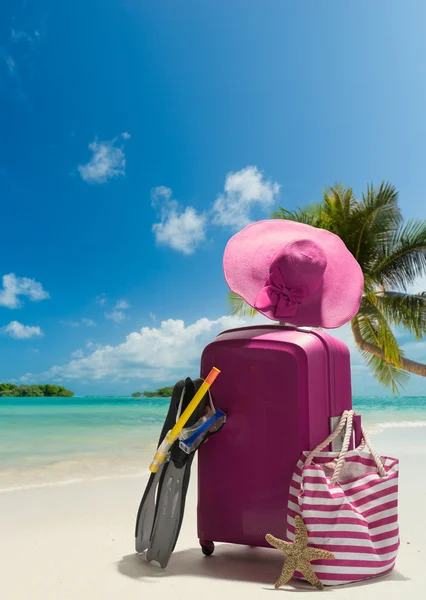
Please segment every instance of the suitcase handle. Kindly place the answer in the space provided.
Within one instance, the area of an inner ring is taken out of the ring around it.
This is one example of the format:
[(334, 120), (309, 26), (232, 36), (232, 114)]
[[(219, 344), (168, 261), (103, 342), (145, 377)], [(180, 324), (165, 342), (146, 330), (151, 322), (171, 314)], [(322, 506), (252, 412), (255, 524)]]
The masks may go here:
[[(353, 419), (353, 434), (350, 441), (349, 450), (352, 450), (361, 446), (362, 444), (362, 434), (361, 415), (354, 414)], [(344, 438), (344, 430), (330, 443), (331, 451), (335, 452), (339, 452), (342, 450)], [(339, 424), (341, 419), (341, 415), (333, 417), (330, 417), (329, 421), (330, 425), (329, 429), (331, 434)]]

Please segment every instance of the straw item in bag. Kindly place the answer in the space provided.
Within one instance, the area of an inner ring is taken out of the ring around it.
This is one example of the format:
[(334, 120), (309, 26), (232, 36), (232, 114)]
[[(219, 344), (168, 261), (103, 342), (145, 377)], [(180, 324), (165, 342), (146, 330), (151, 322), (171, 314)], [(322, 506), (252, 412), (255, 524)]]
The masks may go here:
[[(397, 509), (398, 479), (398, 459), (377, 456), (366, 433), (362, 428), (362, 443), (357, 449), (348, 451), (353, 429), (353, 411), (345, 411), (337, 428), (326, 440), (311, 452), (303, 452), (295, 470), (290, 487), (287, 523), (287, 539), (293, 543), (295, 536), (295, 518), (297, 514), (303, 518), (308, 534), (308, 544), (332, 552), (336, 559), (313, 561), (312, 566), (317, 576), (324, 585), (339, 585), (359, 581), (386, 574), (394, 568), (399, 544), (399, 533)], [(346, 425), (346, 432), (341, 452), (322, 452), (340, 433)], [(302, 574), (296, 572), (295, 577), (303, 578)]]

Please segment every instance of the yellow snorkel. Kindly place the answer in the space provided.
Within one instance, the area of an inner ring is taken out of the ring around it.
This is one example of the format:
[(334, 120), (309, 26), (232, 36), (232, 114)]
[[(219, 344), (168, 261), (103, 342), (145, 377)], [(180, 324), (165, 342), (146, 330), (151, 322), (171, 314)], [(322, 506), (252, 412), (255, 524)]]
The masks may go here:
[(212, 369), (189, 404), (180, 417), (173, 428), (168, 432), (163, 441), (158, 448), (149, 469), (152, 473), (156, 473), (161, 465), (167, 457), (171, 445), (175, 442), (184, 426), (203, 398), (210, 387), (213, 383), (220, 372), (220, 370), (214, 367)]

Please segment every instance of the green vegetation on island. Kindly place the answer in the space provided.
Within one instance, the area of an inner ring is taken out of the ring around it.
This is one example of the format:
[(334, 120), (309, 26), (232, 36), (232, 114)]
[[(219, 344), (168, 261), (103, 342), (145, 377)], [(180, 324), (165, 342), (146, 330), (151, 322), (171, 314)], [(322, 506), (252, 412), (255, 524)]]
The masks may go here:
[(74, 395), (73, 391), (68, 390), (62, 386), (58, 386), (50, 384), (34, 385), (22, 385), (18, 386), (10, 383), (0, 383), (0, 397), (70, 397)]
[(136, 392), (132, 394), (132, 397), (137, 398), (141, 397), (156, 398), (170, 398), (172, 394), (173, 388), (175, 386), (170, 386), (166, 387), (160, 388), (153, 392), (149, 391), (140, 392)]

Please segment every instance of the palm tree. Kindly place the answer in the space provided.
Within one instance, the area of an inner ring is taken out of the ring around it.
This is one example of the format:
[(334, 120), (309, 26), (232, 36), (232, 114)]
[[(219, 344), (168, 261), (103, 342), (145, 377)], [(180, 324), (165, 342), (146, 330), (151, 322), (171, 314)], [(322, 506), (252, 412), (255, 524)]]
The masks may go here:
[[(271, 216), (304, 223), (331, 231), (340, 237), (359, 263), (364, 274), (364, 291), (359, 311), (350, 323), (355, 342), (375, 376), (384, 386), (392, 388), (393, 393), (399, 392), (411, 372), (426, 378), (426, 365), (406, 358), (391, 327), (404, 328), (418, 340), (426, 333), (426, 292), (411, 294), (406, 291), (419, 276), (426, 274), (426, 220), (411, 220), (404, 223), (398, 203), (398, 194), (394, 186), (389, 183), (382, 183), (378, 189), (370, 185), (360, 201), (356, 199), (351, 188), (336, 185), (323, 191), (323, 202), (301, 209), (289, 211), (281, 207)], [(232, 314), (253, 315), (257, 312), (250, 307), (237, 294), (229, 294)]]

